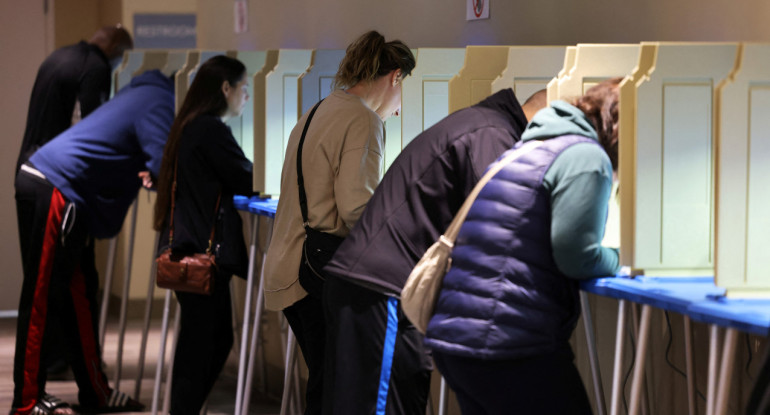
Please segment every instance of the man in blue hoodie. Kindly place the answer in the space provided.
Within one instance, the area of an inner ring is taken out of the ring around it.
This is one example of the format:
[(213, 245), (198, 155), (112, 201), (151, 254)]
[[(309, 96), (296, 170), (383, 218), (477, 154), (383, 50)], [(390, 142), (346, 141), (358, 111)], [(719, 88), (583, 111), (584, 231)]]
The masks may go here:
[[(39, 149), (21, 166), (15, 182), (17, 210), (24, 276), (19, 309), (14, 366), (14, 395), (12, 414), (49, 413), (72, 413), (68, 405), (45, 393), (46, 371), (41, 363), (52, 347), (62, 346), (66, 351), (79, 388), (80, 412), (139, 412), (144, 406), (109, 386), (103, 370), (97, 330), (96, 295), (99, 279), (81, 269), (94, 266), (93, 238), (109, 238), (119, 233), (126, 213), (142, 184), (149, 188), (159, 171), (163, 150), (174, 115), (173, 81), (155, 69), (136, 77), (110, 101)], [(57, 315), (66, 339), (63, 344), (54, 345), (47, 333), (51, 323), (48, 315)]]

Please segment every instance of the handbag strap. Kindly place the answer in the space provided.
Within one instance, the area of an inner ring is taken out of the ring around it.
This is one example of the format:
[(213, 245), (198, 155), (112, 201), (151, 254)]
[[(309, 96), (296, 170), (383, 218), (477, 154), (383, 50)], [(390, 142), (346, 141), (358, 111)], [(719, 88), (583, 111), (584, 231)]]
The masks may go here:
[[(174, 168), (174, 172), (172, 185), (171, 206), (169, 229), (169, 247), (170, 249), (173, 241), (174, 229), (175, 196), (177, 187), (177, 176), (178, 156), (176, 157)], [(216, 213), (218, 212), (221, 199), (221, 190), (216, 201), (214, 220), (208, 242), (208, 246), (206, 250), (207, 255), (211, 253), (212, 243), (214, 236), (216, 224)]]
[(469, 211), (471, 206), (486, 183), (504, 167), (519, 157), (540, 146), (542, 142), (538, 140), (534, 140), (525, 144), (519, 148), (511, 152), (506, 156), (491, 166), (475, 186), (470, 193), (457, 213), (442, 237), (446, 239), (453, 244), (457, 237), (460, 229)]
[(304, 187), (304, 179), (302, 171), (302, 154), (303, 146), (308, 128), (313, 117), (322, 100), (313, 107), (305, 123), (298, 146), (296, 163), (297, 173), (297, 179), (299, 191), (299, 200), (304, 226), (309, 226), (308, 216), (307, 199)]

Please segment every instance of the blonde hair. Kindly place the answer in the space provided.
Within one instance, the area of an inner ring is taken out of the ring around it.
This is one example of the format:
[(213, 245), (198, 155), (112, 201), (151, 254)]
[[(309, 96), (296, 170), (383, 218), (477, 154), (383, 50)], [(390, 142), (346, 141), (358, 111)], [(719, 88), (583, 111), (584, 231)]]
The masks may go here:
[(415, 59), (410, 49), (402, 42), (398, 40), (386, 42), (384, 37), (376, 31), (369, 31), (347, 47), (345, 56), (341, 62), (333, 84), (333, 89), (342, 89), (349, 88), (361, 82), (370, 82), (396, 69), (400, 69), (402, 79), (410, 74), (415, 66)]

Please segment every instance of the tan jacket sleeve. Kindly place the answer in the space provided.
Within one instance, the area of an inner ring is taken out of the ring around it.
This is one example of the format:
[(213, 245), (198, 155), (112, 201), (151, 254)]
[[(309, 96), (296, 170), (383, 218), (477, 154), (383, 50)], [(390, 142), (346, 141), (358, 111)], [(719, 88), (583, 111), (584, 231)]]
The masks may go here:
[(384, 133), (382, 121), (372, 112), (369, 117), (360, 117), (350, 125), (340, 156), (340, 162), (334, 186), (334, 193), (339, 216), (349, 229), (354, 226), (381, 179), (383, 166)]

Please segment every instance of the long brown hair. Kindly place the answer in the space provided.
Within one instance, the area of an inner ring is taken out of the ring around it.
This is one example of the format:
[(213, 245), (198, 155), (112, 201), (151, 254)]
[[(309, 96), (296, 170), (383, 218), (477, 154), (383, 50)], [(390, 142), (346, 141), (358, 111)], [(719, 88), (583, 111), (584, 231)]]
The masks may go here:
[(349, 88), (363, 81), (370, 82), (396, 69), (400, 69), (402, 73), (401, 78), (408, 76), (415, 67), (415, 59), (410, 49), (400, 40), (386, 42), (384, 37), (376, 31), (370, 31), (360, 37), (347, 47), (345, 56), (341, 62), (333, 84), (334, 89), (342, 89)]
[(211, 58), (201, 65), (190, 87), (179, 112), (172, 125), (164, 150), (158, 181), (158, 186), (153, 225), (156, 230), (162, 230), (169, 212), (175, 163), (177, 158), (179, 144), (185, 126), (194, 119), (202, 115), (222, 116), (228, 108), (228, 103), (222, 91), (222, 85), (226, 80), (233, 88), (242, 79), (246, 71), (245, 66), (238, 60), (222, 55), (218, 55)]
[(613, 171), (617, 171), (618, 165), (618, 125), (619, 85), (623, 78), (619, 77), (604, 81), (591, 88), (582, 96), (574, 100), (573, 105), (580, 109), (592, 123), (598, 135), (598, 141), (608, 155), (612, 164)]

